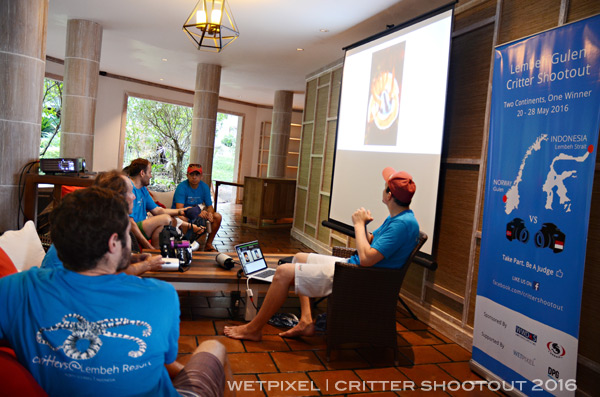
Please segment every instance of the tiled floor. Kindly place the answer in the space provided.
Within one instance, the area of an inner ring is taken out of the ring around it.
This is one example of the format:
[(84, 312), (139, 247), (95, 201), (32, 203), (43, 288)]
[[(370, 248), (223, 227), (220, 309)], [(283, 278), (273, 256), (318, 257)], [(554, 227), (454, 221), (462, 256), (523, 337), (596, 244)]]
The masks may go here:
[[(401, 353), (400, 365), (395, 367), (391, 351), (360, 348), (333, 351), (330, 362), (325, 359), (325, 335), (299, 339), (283, 339), (277, 335), (281, 330), (268, 324), (265, 328), (263, 340), (259, 342), (238, 341), (223, 337), (223, 326), (233, 324), (242, 324), (241, 320), (231, 320), (230, 297), (223, 293), (203, 293), (181, 292), (180, 296), (182, 313), (179, 358), (184, 364), (196, 346), (206, 339), (216, 339), (224, 343), (228, 350), (238, 396), (311, 396), (316, 395), (409, 396), (459, 396), (468, 394), (478, 396), (497, 395), (492, 392), (475, 387), (473, 391), (465, 391), (458, 383), (482, 380), (479, 376), (470, 371), (468, 363), (471, 354), (437, 331), (410, 317), (400, 308), (397, 313), (398, 341)], [(241, 205), (219, 204), (218, 210), (223, 216), (223, 223), (214, 244), (222, 252), (232, 252), (234, 244), (258, 239), (264, 252), (273, 253), (292, 254), (299, 251), (312, 252), (308, 247), (290, 237), (289, 229), (271, 229), (263, 230), (241, 227)], [(281, 311), (299, 314), (297, 298), (290, 297)], [(315, 315), (326, 310), (325, 302), (317, 308)], [(447, 389), (435, 389), (436, 385), (446, 385)]]

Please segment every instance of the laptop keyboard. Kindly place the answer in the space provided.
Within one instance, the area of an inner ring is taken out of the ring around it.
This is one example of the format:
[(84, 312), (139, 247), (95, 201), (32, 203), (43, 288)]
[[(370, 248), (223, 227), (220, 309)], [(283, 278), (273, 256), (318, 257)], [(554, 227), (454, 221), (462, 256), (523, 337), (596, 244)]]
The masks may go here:
[(257, 274), (256, 276), (259, 276), (263, 278), (268, 277), (275, 274), (275, 270), (271, 269), (267, 269), (269, 270), (266, 270)]

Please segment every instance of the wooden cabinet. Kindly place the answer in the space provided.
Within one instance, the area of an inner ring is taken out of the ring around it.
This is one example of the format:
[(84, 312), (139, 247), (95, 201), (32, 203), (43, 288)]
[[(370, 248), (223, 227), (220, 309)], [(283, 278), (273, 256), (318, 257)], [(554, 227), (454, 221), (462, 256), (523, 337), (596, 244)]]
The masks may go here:
[(245, 177), (244, 184), (244, 199), (242, 209), (242, 225), (259, 228), (266, 227), (290, 227), (293, 221), (296, 180), (294, 179), (255, 177)]
[[(291, 124), (290, 137), (288, 147), (288, 152), (286, 164), (285, 178), (296, 179), (298, 170), (300, 145), (301, 139), (301, 126), (298, 124)], [(257, 175), (260, 177), (266, 177), (268, 165), (271, 127), (271, 122), (267, 121), (262, 123), (259, 147), (258, 166)]]

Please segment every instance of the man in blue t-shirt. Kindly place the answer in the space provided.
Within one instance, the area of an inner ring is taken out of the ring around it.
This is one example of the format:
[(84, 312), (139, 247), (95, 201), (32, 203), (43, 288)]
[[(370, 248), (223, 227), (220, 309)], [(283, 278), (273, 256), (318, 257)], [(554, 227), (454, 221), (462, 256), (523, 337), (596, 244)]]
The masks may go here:
[[(152, 176), (151, 163), (145, 159), (139, 158), (132, 161), (127, 170), (133, 185), (133, 191), (135, 198), (132, 212), (130, 216), (137, 225), (142, 235), (143, 236), (136, 235), (142, 248), (159, 249), (159, 234), (166, 225), (178, 226), (177, 221), (172, 217), (184, 215), (184, 209), (165, 209), (158, 206), (148, 192), (147, 187), (150, 183)], [(192, 224), (195, 232), (200, 233), (202, 229)], [(189, 224), (182, 228), (182, 232), (185, 233)], [(147, 218), (147, 212), (150, 212), (153, 216)]]
[(36, 268), (0, 279), (0, 339), (5, 339), (14, 350), (19, 361), (49, 395), (62, 396), (86, 395), (95, 396), (117, 396), (126, 395), (169, 396), (189, 395), (218, 396), (223, 394), (228, 367), (226, 349), (215, 340), (199, 346), (185, 367), (177, 362), (180, 313), (178, 295), (172, 286), (165, 282), (153, 279), (144, 279), (118, 272), (129, 266), (130, 248), (128, 206), (122, 197), (107, 189), (92, 187), (68, 194), (50, 215), (51, 235), (59, 257), (65, 266), (49, 270)]
[[(202, 209), (198, 216), (206, 220), (211, 225), (210, 232), (207, 238), (204, 250), (210, 252), (217, 252), (212, 243), (220, 226), (222, 218), (220, 214), (215, 211), (212, 202), (210, 190), (209, 186), (201, 180), (203, 173), (202, 168), (200, 164), (189, 164), (187, 171), (187, 180), (180, 183), (176, 188), (173, 199), (173, 209), (182, 209), (186, 207), (196, 206), (200, 206)], [(183, 217), (186, 222), (190, 219)]]
[(382, 173), (385, 183), (381, 202), (387, 206), (389, 214), (381, 226), (372, 233), (367, 233), (365, 226), (373, 220), (370, 211), (360, 208), (352, 215), (357, 253), (348, 259), (325, 255), (301, 253), (295, 254), (293, 262), (279, 266), (268, 293), (257, 315), (250, 323), (232, 327), (225, 327), (224, 332), (229, 338), (259, 341), (262, 337), (262, 329), (285, 300), (290, 286), (294, 285), (300, 299), (302, 315), (297, 326), (279, 335), (283, 337), (309, 336), (315, 334), (315, 326), (312, 319), (309, 297), (322, 297), (331, 294), (335, 266), (335, 262), (345, 262), (367, 267), (401, 268), (419, 240), (419, 226), (413, 212), (409, 207), (416, 189), (416, 185), (409, 174), (402, 171), (398, 172), (388, 166)]

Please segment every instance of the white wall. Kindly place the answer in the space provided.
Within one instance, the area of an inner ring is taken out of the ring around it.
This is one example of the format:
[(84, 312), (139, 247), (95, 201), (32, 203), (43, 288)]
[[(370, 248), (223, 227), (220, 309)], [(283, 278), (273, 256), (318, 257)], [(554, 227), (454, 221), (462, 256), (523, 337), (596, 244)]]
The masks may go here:
[[(193, 94), (153, 86), (104, 76), (100, 76), (97, 100), (95, 120), (93, 171), (104, 171), (121, 167), (119, 160), (120, 143), (123, 141), (121, 128), (127, 95), (139, 95), (158, 100), (170, 101), (191, 106), (193, 102)], [(230, 101), (226, 99), (220, 98), (218, 108), (221, 113), (232, 113), (244, 117), (242, 136), (240, 144), (241, 160), (238, 180), (243, 183), (244, 176), (257, 176), (258, 151), (261, 123), (272, 119), (272, 109)], [(46, 72), (49, 77), (64, 76), (64, 68), (62, 64), (46, 61)], [(302, 112), (293, 112), (292, 122), (301, 124)]]

